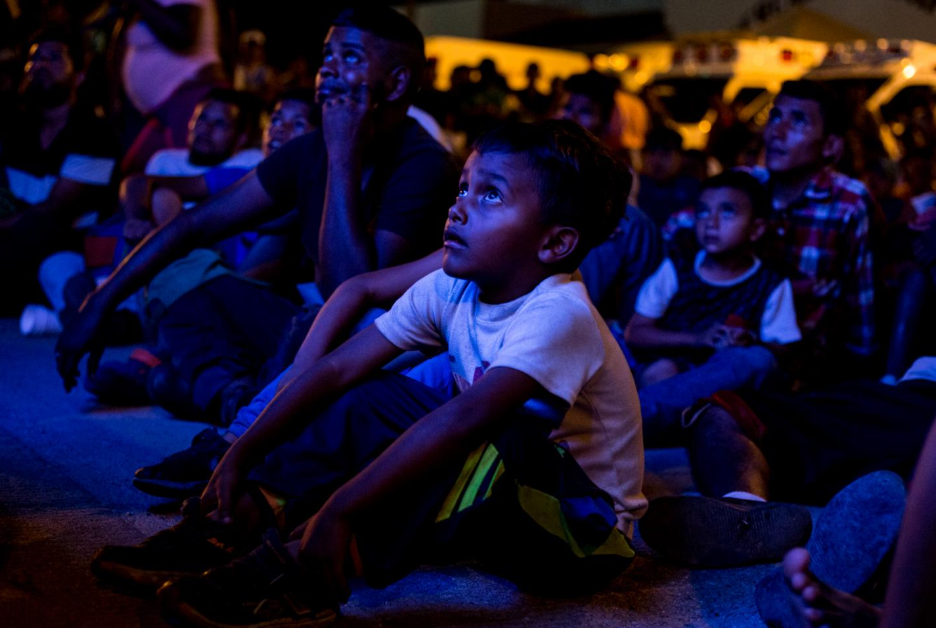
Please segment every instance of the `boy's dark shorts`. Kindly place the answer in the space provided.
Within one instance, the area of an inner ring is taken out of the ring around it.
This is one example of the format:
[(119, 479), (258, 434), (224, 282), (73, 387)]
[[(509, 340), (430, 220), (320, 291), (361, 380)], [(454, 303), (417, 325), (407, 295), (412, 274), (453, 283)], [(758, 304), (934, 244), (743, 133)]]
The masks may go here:
[[(477, 560), (514, 581), (525, 590), (551, 595), (576, 595), (594, 592), (609, 583), (628, 566), (635, 555), (626, 536), (618, 528), (611, 497), (592, 483), (568, 452), (548, 439), (549, 427), (529, 417), (519, 416), (505, 423), (507, 427), (468, 456), (411, 484), (406, 490), (392, 494), (353, 524), (366, 579), (371, 586), (387, 586), (421, 565)], [(287, 525), (298, 525), (315, 513), (333, 491), (373, 460), (415, 421), (445, 403), (450, 397), (409, 378), (383, 372), (342, 397), (309, 423), (302, 435), (273, 452), (251, 478), (282, 495), (290, 496), (286, 508)]]

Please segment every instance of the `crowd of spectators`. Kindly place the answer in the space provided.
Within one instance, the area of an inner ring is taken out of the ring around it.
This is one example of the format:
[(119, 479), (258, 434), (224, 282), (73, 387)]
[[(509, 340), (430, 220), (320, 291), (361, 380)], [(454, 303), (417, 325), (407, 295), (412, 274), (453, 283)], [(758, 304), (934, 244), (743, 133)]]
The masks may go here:
[[(492, 60), (454, 69), (448, 91), (435, 89), (435, 63), (423, 59), (421, 34), (405, 18), (376, 9), (341, 12), (326, 39), (317, 73), (301, 55), (282, 69), (267, 62), (265, 33), (252, 29), (225, 43), (226, 21), (213, 0), (129, 0), (116, 9), (49, 2), (31, 35), (0, 50), (0, 259), (5, 267), (0, 315), (20, 317), (23, 334), (61, 333), (55, 360), (68, 389), (77, 384), (79, 360), (90, 353), (83, 384), (104, 405), (160, 405), (177, 416), (228, 428), (201, 432), (190, 448), (137, 472), (136, 486), (153, 494), (184, 498), (235, 481), (214, 471), (220, 459), (253, 446), (296, 388), (353, 328), (371, 342), (363, 356), (333, 358), (352, 372), (393, 356), (393, 370), (409, 374), (406, 394), (426, 412), (449, 405), (410, 391), (411, 379), (465, 394), (492, 364), (481, 358), (473, 374), (454, 371), (457, 358), (420, 360), (430, 332), (408, 326), (417, 315), (449, 317), (449, 310), (419, 312), (451, 286), (437, 272), (468, 247), (461, 204), (478, 193), (484, 203), (501, 204), (522, 171), (542, 178), (563, 159), (580, 159), (576, 182), (614, 161), (614, 185), (577, 189), (583, 208), (611, 208), (599, 238), (577, 217), (575, 237), (558, 228), (536, 254), (542, 265), (527, 264), (515, 225), (472, 208), (497, 228), (484, 235), (489, 258), (465, 266), (482, 290), (480, 308), (522, 296), (515, 287), (551, 264), (575, 276), (608, 331), (591, 350), (622, 352), (631, 372), (617, 392), (597, 391), (593, 404), (613, 404), (623, 423), (643, 417), (606, 445), (620, 458), (607, 462), (600, 483), (591, 472), (606, 453), (579, 442), (584, 424), (564, 425), (561, 440), (611, 500), (611, 526), (627, 536), (647, 506), (640, 491), (643, 446), (686, 446), (699, 491), (716, 503), (825, 502), (852, 480), (882, 468), (910, 475), (936, 409), (936, 338), (927, 322), (936, 302), (936, 194), (931, 139), (936, 133), (934, 103), (919, 103), (903, 118), (899, 161), (886, 155), (859, 93), (842, 101), (826, 87), (806, 80), (784, 83), (762, 128), (744, 123), (722, 102), (705, 151), (687, 151), (649, 94), (626, 94), (617, 78), (593, 70), (555, 81), (547, 94), (538, 88), (542, 68), (530, 62), (525, 88), (512, 91)], [(330, 406), (315, 431), (291, 443), (303, 453), (325, 449), (326, 433), (348, 432), (323, 455), (354, 448), (340, 470), (305, 464), (294, 450), (279, 454), (258, 477), (281, 496), (315, 493), (317, 507), (400, 435), (400, 425), (338, 428), (344, 415)], [(646, 516), (647, 540), (659, 553), (696, 565), (714, 561), (668, 540), (717, 526), (678, 502), (661, 502)], [(524, 336), (514, 328), (496, 365), (528, 364), (520, 351), (540, 350), (563, 366), (544, 378), (574, 375), (577, 352), (561, 358), (536, 344), (567, 341), (555, 329), (597, 323), (564, 322), (545, 305)], [(568, 152), (544, 157), (530, 129), (549, 129)], [(551, 397), (530, 396), (548, 416), (560, 399), (579, 407), (557, 378)], [(546, 206), (545, 191), (566, 200), (565, 170), (530, 193)], [(451, 316), (486, 333), (508, 312)], [(103, 574), (138, 560), (113, 550), (95, 563)], [(105, 345), (136, 344), (129, 360), (99, 362)], [(391, 404), (367, 410), (387, 422), (416, 420)], [(374, 398), (404, 394), (379, 377), (364, 392)], [(777, 538), (805, 542), (802, 520)], [(272, 518), (284, 516), (271, 492), (250, 497), (273, 506)], [(283, 468), (317, 479), (313, 485), (283, 479)], [(485, 344), (468, 331), (447, 338), (450, 343)], [(790, 560), (789, 577), (806, 578), (802, 561)], [(236, 63), (225, 64), (225, 48), (236, 49)], [(628, 370), (613, 360), (600, 369)], [(386, 350), (387, 337), (406, 354)]]

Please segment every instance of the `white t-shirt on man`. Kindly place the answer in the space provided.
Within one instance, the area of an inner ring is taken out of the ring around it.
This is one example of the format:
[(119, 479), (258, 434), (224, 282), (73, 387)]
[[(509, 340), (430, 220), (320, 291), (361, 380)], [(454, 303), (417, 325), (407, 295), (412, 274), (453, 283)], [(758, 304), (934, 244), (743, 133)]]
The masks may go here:
[(531, 399), (524, 409), (552, 425), (551, 439), (567, 449), (590, 479), (613, 498), (619, 529), (630, 535), (632, 524), (645, 510), (648, 502), (642, 493), (644, 458), (641, 417), (635, 384), (622, 352), (588, 298), (584, 285), (567, 274), (556, 274), (542, 281), (533, 291), (513, 301), (501, 304), (486, 304), (479, 300), (479, 289), (473, 282), (452, 278), (440, 270), (426, 276), (408, 290), (389, 311), (375, 321), (378, 330), (394, 345), (404, 350), (447, 351), (456, 385), (463, 392), (490, 368), (509, 367), (532, 377), (550, 394), (541, 399)]

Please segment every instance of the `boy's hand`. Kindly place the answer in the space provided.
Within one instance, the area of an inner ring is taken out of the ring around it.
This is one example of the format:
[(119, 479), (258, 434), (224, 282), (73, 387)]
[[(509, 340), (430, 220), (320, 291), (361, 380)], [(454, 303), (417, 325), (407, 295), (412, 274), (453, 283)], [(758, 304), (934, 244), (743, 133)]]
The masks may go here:
[(716, 349), (725, 347), (730, 341), (731, 328), (722, 324), (716, 324), (708, 329), (698, 333), (696, 339), (696, 346), (701, 347), (715, 348)]
[(349, 598), (350, 592), (344, 570), (352, 538), (352, 532), (349, 522), (341, 511), (330, 503), (326, 503), (314, 517), (306, 524), (299, 551), (301, 561), (312, 573), (316, 575), (326, 588), (329, 597), (343, 603)]
[(236, 443), (225, 454), (214, 471), (201, 497), (201, 507), (203, 517), (216, 510), (218, 519), (221, 523), (228, 524), (233, 523), (233, 513), (241, 492), (240, 488), (246, 476), (246, 472), (242, 470), (244, 466), (237, 460)]
[(55, 351), (56, 367), (67, 393), (75, 386), (79, 375), (78, 365), (85, 353), (89, 353), (87, 369), (89, 375), (93, 375), (97, 370), (104, 348), (101, 336), (101, 329), (104, 313), (98, 305), (92, 293), (81, 307), (77, 316), (65, 327), (56, 344)]
[(345, 163), (355, 158), (359, 158), (365, 146), (370, 143), (374, 133), (373, 114), (376, 107), (369, 87), (365, 82), (351, 88), (349, 92), (330, 95), (322, 104), (322, 130), (330, 163)]

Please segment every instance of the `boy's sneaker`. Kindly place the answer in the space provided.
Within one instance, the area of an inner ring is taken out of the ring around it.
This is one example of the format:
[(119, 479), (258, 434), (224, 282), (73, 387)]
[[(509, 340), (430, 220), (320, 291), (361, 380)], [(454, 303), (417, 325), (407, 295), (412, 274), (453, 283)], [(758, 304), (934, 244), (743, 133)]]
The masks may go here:
[(653, 550), (672, 561), (699, 567), (727, 567), (779, 561), (789, 549), (803, 544), (809, 539), (812, 523), (808, 510), (800, 505), (725, 498), (718, 499), (700, 496), (661, 497), (652, 501), (646, 515), (639, 522), (640, 535)]
[[(832, 588), (852, 595), (867, 590), (896, 542), (906, 501), (906, 491), (902, 478), (891, 471), (877, 471), (856, 480), (844, 488), (827, 504), (818, 517), (814, 531), (806, 547), (811, 556), (810, 571), (818, 580)], [(792, 596), (782, 570), (778, 568), (760, 581), (755, 588), (755, 601), (760, 615), (767, 626), (782, 626), (795, 625), (801, 615)]]
[[(91, 569), (98, 578), (109, 582), (154, 590), (167, 581), (187, 575), (197, 574), (226, 563), (243, 552), (246, 548), (234, 544), (231, 539), (231, 532), (227, 527), (194, 513), (184, 518), (182, 522), (147, 539), (135, 546), (105, 546), (93, 557)], [(197, 500), (190, 500), (183, 510), (198, 511)]]
[(89, 373), (85, 378), (84, 383), (86, 390), (97, 397), (101, 403), (118, 406), (137, 406), (150, 405), (152, 401), (147, 389), (147, 381), (152, 369), (160, 363), (159, 358), (144, 349), (138, 348), (133, 351), (127, 361), (106, 361), (101, 363), (93, 376)]
[(179, 499), (200, 495), (218, 464), (231, 445), (228, 441), (218, 434), (214, 428), (207, 428), (195, 436), (190, 447), (169, 456), (159, 463), (138, 469), (135, 473), (133, 484), (138, 490), (154, 496)]
[(163, 618), (173, 624), (208, 628), (237, 627), (257, 628), (289, 626), (305, 627), (326, 625), (337, 618), (338, 604), (325, 598), (321, 584), (315, 581), (303, 567), (295, 561), (280, 541), (275, 529), (266, 533), (260, 546), (250, 553), (223, 566), (208, 571), (200, 576), (190, 576), (165, 584), (158, 593)]

